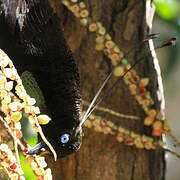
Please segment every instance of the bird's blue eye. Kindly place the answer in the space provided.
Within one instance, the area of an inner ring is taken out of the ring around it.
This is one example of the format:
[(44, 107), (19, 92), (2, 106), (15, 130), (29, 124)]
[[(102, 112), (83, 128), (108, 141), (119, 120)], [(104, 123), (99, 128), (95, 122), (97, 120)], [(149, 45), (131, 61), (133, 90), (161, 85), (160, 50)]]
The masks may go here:
[(61, 143), (65, 144), (66, 143), (69, 141), (69, 135), (67, 134), (63, 134), (61, 137)]

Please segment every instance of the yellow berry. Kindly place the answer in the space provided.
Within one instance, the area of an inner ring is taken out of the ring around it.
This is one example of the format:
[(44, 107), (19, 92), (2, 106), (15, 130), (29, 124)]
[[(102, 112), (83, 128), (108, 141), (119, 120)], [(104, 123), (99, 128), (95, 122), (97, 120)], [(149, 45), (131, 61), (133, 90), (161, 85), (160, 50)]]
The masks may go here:
[(162, 120), (163, 118), (163, 114), (160, 112), (158, 112), (156, 116), (156, 119)]
[(95, 32), (97, 28), (97, 27), (95, 23), (93, 23), (89, 25), (89, 31), (91, 32)]
[(11, 91), (13, 88), (13, 81), (10, 81), (5, 84), (5, 88), (7, 91)]
[(22, 92), (22, 87), (20, 85), (16, 85), (15, 90), (19, 92)]
[(13, 112), (11, 115), (11, 120), (15, 122), (18, 122), (22, 117), (22, 113), (18, 111), (17, 112)]
[(103, 129), (103, 133), (106, 134), (110, 134), (112, 130), (111, 129), (110, 127), (104, 127)]
[(4, 60), (0, 60), (0, 66), (4, 68), (5, 67), (8, 65), (8, 59), (6, 58), (2, 59)]
[(36, 101), (34, 98), (30, 98), (29, 96), (28, 100), (28, 104), (32, 106), (33, 105), (37, 102)]
[(87, 7), (86, 6), (84, 2), (80, 2), (79, 5), (79, 7), (83, 9), (83, 8)]
[(140, 84), (144, 87), (146, 87), (147, 86), (149, 82), (149, 78), (143, 78), (142, 80), (141, 78)]
[(39, 130), (37, 126), (35, 125), (34, 124), (33, 129), (37, 134), (39, 131)]
[(48, 122), (52, 119), (47, 115), (40, 115), (37, 117), (39, 124), (40, 124), (44, 125), (50, 123)]
[(104, 48), (104, 44), (102, 43), (100, 43), (96, 45), (96, 50), (98, 51), (102, 51)]
[(0, 146), (0, 150), (5, 152), (9, 149), (8, 148), (7, 144), (1, 144)]
[(109, 49), (113, 48), (114, 44), (113, 41), (109, 40), (110, 41), (106, 41), (105, 46)]
[(122, 141), (123, 143), (124, 139), (123, 134), (119, 133), (118, 132), (117, 138), (116, 136), (117, 141), (121, 143)]
[(165, 148), (166, 145), (163, 141), (159, 141), (159, 145), (161, 148)]
[(86, 120), (84, 124), (85, 127), (90, 128), (92, 127), (92, 125), (91, 121), (87, 120)]
[(80, 21), (83, 26), (86, 26), (88, 24), (88, 20), (86, 18), (82, 18)]
[[(8, 104), (2, 104), (1, 109), (2, 112), (7, 115), (9, 113), (9, 109), (7, 105)], [(7, 118), (5, 119), (9, 120)], [(10, 121), (8, 121), (8, 122), (9, 122)]]
[(22, 108), (22, 104), (19, 102), (12, 102), (12, 104), (11, 102), (9, 106), (12, 111), (20, 111)]
[(96, 126), (100, 126), (100, 121), (97, 119), (96, 118), (93, 122), (93, 124), (96, 128)]
[(3, 84), (7, 82), (5, 81), (7, 81), (5, 76), (1, 75), (0, 78), (0, 83)]
[(21, 92), (19, 97), (25, 102), (28, 102), (29, 97), (28, 96), (25, 92)]
[(162, 122), (160, 121), (155, 121), (153, 124), (153, 128), (154, 130), (158, 130), (162, 129)]
[(102, 36), (97, 36), (96, 40), (97, 44), (105, 43), (104, 42), (104, 37)]
[(106, 33), (105, 38), (107, 40), (111, 40), (112, 39), (110, 35), (111, 34)]
[(113, 66), (117, 66), (118, 65), (118, 61), (111, 58), (111, 54), (109, 57), (111, 60), (111, 62)]
[(28, 119), (31, 125), (35, 125), (36, 122), (34, 117), (30, 115), (29, 117), (28, 115)]
[(33, 106), (32, 109), (33, 113), (38, 114), (40, 114), (40, 111), (39, 107), (37, 107)]
[(12, 75), (12, 69), (10, 68), (5, 68), (4, 71), (5, 76), (10, 79), (11, 79)]
[(71, 0), (71, 2), (75, 3), (79, 1), (77, 0)]
[(79, 6), (76, 4), (73, 5), (69, 8), (73, 11), (72, 12), (78, 13), (76, 12), (79, 12)]
[(111, 56), (111, 59), (115, 61), (118, 61), (119, 59), (119, 55), (117, 53), (113, 53)]
[(113, 74), (114, 76), (118, 77), (122, 76), (124, 72), (124, 68), (122, 66), (118, 66), (114, 69)]
[(28, 114), (31, 112), (31, 107), (27, 105), (24, 107), (24, 110), (27, 115)]
[(146, 143), (145, 141), (144, 147), (145, 145), (145, 149), (149, 150), (152, 149), (153, 143), (152, 145), (152, 141), (147, 141)]
[(103, 27), (101, 22), (98, 22), (96, 23), (98, 28), (99, 28)]
[(134, 95), (138, 92), (136, 92), (137, 88), (135, 84), (130, 84), (129, 87), (130, 91), (132, 95)]
[(121, 51), (119, 51), (119, 56), (121, 60), (124, 56), (124, 53)]
[(7, 97), (7, 91), (6, 90), (2, 90), (0, 93), (1, 93), (0, 97), (1, 97), (2, 100), (6, 95)]
[(150, 111), (149, 109), (148, 115), (153, 118), (155, 118), (155, 117), (157, 113), (155, 109), (151, 109)]
[(146, 107), (150, 105), (150, 100), (148, 99), (144, 99), (143, 101), (143, 105)]
[(98, 32), (100, 35), (104, 35), (106, 33), (106, 29), (104, 27), (100, 27), (98, 31)]
[(82, 10), (80, 13), (80, 17), (84, 18), (87, 17), (88, 17), (89, 13), (86, 9)]
[(118, 46), (115, 46), (113, 49), (114, 52), (119, 53), (120, 51)]
[(152, 118), (148, 116), (148, 118), (147, 116), (144, 120), (144, 124), (145, 126), (149, 126), (152, 125), (153, 121), (153, 118)]
[(124, 133), (125, 131), (125, 129), (121, 127), (119, 127), (118, 130), (120, 133)]
[(99, 126), (95, 126), (94, 129), (96, 132), (102, 132), (104, 130)]
[(145, 147), (144, 146), (140, 138), (136, 138), (134, 142), (136, 146), (136, 147), (141, 149)]
[(132, 138), (137, 138), (137, 134), (133, 132), (131, 132), (130, 135)]
[(2, 101), (2, 104), (9, 104), (11, 102), (11, 98), (8, 94), (7, 97), (6, 95)]
[(66, 6), (68, 7), (70, 3), (68, 2), (70, 1), (64, 0), (61, 2)]

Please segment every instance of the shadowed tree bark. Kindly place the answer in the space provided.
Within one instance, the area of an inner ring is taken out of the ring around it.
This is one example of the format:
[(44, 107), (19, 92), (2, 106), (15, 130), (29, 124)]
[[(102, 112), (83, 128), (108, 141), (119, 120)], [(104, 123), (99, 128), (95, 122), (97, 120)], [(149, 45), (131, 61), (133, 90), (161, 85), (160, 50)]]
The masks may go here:
[[(93, 130), (84, 128), (84, 132), (83, 143), (80, 150), (75, 154), (65, 158), (59, 159), (56, 163), (52, 163), (55, 179), (88, 180), (96, 179), (111, 180), (119, 179), (128, 180), (140, 180), (144, 179), (149, 180), (157, 180), (164, 179), (165, 167), (164, 153), (158, 150), (148, 151), (126, 146), (117, 142), (113, 136), (94, 132)], [(149, 44), (145, 45), (141, 43), (144, 37), (150, 33), (154, 11), (148, 0), (144, 1), (140, 0), (119, 1), (111, 0), (107, 1), (85, 0), (91, 16), (94, 21), (99, 21), (103, 23), (108, 32), (112, 35), (113, 39), (125, 54), (131, 49), (128, 58), (131, 64), (141, 57), (145, 59), (134, 68), (141, 77), (150, 77), (150, 82), (148, 89), (155, 102), (154, 107), (163, 110), (163, 99), (158, 99), (157, 94), (159, 90), (163, 98), (163, 90), (159, 88), (162, 84), (158, 67), (157, 59), (150, 54), (144, 55), (144, 52), (149, 51)], [(58, 1), (51, 0), (52, 6), (61, 18), (66, 38), (73, 52), (79, 68), (81, 80), (81, 86), (82, 98), (90, 102), (105, 78), (112, 69), (112, 66), (107, 58), (102, 53), (95, 50), (95, 35), (87, 32), (87, 29), (81, 26), (79, 20), (75, 17)], [(116, 86), (103, 101), (101, 105), (122, 113), (139, 116), (140, 120), (134, 121), (130, 121), (118, 118), (112, 117), (103, 113), (98, 113), (103, 117), (111, 120), (116, 123), (141, 134), (149, 134), (148, 129), (144, 128), (143, 121), (145, 114), (140, 106), (130, 94), (129, 90), (122, 80)], [(107, 84), (107, 89), (111, 86), (114, 80), (113, 79)]]
[[(63, 179), (64, 180), (94, 180), (98, 179), (109, 180), (115, 180), (119, 179), (126, 180), (159, 180), (164, 179), (165, 169), (164, 152), (157, 150), (149, 151), (126, 146), (117, 142), (116, 138), (111, 135), (106, 135), (96, 132), (91, 129), (84, 128), (84, 132), (83, 143), (80, 149), (77, 153), (61, 159), (54, 163), (53, 159), (48, 157), (49, 164), (53, 171), (53, 176), (55, 180)], [(162, 99), (157, 96), (158, 90), (163, 98), (161, 79), (158, 69), (157, 59), (150, 54), (144, 55), (144, 52), (149, 51), (149, 45), (141, 43), (144, 38), (151, 30), (153, 11), (149, 0), (120, 0), (122, 1), (110, 0), (107, 1), (103, 0), (99, 1), (93, 0), (89, 1), (85, 0), (91, 17), (95, 21), (101, 21), (116, 43), (125, 54), (131, 50), (128, 55), (128, 59), (132, 64), (137, 61), (141, 56), (145, 59), (134, 68), (141, 77), (150, 77), (150, 83), (148, 88), (155, 103), (153, 108), (163, 110)], [(95, 41), (96, 35), (88, 33), (87, 29), (81, 26), (79, 20), (74, 17), (61, 3), (61, 1), (51, 0), (50, 1), (55, 11), (61, 19), (62, 26), (63, 26), (66, 39), (73, 52), (79, 68), (81, 81), (81, 88), (82, 98), (87, 101), (91, 101), (104, 80), (113, 68), (108, 58), (104, 56), (102, 52), (95, 51)], [(103, 106), (124, 114), (137, 116), (141, 119), (133, 121), (115, 117), (99, 112), (94, 112), (104, 118), (109, 119), (117, 124), (141, 134), (146, 134), (150, 135), (150, 130), (144, 127), (143, 122), (145, 115), (141, 107), (136, 101), (122, 80), (116, 86), (103, 100), (101, 104)], [(110, 87), (116, 79), (111, 79), (106, 88)]]

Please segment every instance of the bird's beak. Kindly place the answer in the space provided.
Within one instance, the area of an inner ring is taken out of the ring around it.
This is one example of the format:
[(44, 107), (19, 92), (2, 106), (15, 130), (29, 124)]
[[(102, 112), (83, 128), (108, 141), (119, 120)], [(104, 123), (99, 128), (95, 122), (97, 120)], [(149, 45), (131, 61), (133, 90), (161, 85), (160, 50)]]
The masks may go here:
[(28, 151), (27, 154), (33, 155), (36, 154), (40, 154), (42, 148), (44, 148), (46, 146), (44, 142), (41, 142), (37, 144)]

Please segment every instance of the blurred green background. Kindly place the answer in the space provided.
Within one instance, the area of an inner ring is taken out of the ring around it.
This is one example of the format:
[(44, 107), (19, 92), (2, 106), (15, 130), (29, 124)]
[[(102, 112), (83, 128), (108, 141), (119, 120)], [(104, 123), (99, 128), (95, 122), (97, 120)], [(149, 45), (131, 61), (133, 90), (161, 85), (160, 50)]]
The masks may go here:
[[(180, 0), (156, 0), (154, 1), (156, 8), (156, 14), (154, 18), (153, 25), (153, 33), (160, 33), (160, 39), (156, 40), (155, 44), (166, 39), (173, 37), (177, 38), (176, 46), (162, 49), (159, 51), (157, 51), (157, 56), (160, 63), (162, 74), (164, 89), (166, 105), (166, 117), (170, 122), (172, 129), (174, 135), (180, 139), (180, 119), (179, 121), (180, 113), (180, 56)], [(177, 158), (169, 154), (166, 154), (167, 162), (166, 180), (180, 180), (180, 159)], [(175, 148), (172, 143), (170, 139), (167, 140), (168, 147), (180, 153), (180, 148)]]

